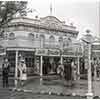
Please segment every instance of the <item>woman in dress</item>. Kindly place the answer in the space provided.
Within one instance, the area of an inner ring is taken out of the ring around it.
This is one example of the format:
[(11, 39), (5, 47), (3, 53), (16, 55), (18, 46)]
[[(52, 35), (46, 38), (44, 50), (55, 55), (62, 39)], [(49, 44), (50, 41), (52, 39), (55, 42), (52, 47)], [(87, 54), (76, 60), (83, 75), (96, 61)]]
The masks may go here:
[(20, 80), (22, 87), (24, 85), (24, 81), (28, 80), (27, 79), (27, 70), (26, 65), (24, 60), (22, 59), (19, 63), (18, 69), (20, 74), (19, 76), (19, 80)]

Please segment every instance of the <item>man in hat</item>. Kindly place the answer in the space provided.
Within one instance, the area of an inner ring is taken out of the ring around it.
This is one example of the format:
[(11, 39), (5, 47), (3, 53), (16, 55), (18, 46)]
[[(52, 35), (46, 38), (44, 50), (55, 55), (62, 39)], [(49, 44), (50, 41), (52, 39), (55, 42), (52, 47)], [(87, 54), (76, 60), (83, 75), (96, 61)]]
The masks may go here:
[(3, 87), (8, 87), (9, 86), (8, 81), (9, 69), (9, 63), (7, 58), (4, 58), (4, 61), (2, 65), (2, 77), (3, 83)]

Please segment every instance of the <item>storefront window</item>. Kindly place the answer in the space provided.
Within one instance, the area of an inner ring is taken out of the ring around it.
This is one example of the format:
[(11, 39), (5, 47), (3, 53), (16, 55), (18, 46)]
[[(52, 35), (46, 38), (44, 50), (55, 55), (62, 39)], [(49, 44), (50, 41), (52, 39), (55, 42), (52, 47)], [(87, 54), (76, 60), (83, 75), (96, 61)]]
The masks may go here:
[(15, 73), (14, 75), (15, 71), (15, 51), (7, 51), (7, 54), (8, 60), (10, 64), (10, 76), (13, 76), (14, 78)]
[(21, 55), (25, 60), (25, 61), (27, 68), (27, 72), (28, 76), (34, 75), (34, 68), (35, 66), (34, 61), (35, 57), (34, 59), (35, 55), (34, 57), (34, 52), (30, 51), (19, 51), (19, 55), (20, 53)]

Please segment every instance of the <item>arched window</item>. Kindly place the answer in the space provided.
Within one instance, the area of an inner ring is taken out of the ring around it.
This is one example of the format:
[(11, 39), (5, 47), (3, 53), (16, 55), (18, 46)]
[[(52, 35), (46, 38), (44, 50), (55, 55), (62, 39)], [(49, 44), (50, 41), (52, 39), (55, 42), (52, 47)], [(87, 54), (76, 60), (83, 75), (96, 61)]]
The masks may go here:
[(40, 35), (40, 42), (41, 46), (40, 44), (41, 48), (44, 47), (45, 40), (45, 36), (44, 35)]
[(40, 35), (40, 41), (44, 41), (45, 40), (45, 36), (44, 35)]
[(58, 39), (59, 42), (63, 42), (63, 37), (59, 37), (59, 41)]
[(50, 36), (49, 38), (49, 42), (55, 42), (55, 37), (54, 36)]
[(68, 38), (65, 38), (64, 41), (63, 47), (64, 45), (64, 47), (69, 46), (69, 43)]
[(62, 48), (63, 48), (63, 37), (59, 37), (58, 41), (59, 43), (59, 47)]
[(70, 37), (66, 37), (68, 38), (65, 38), (64, 42), (64, 46), (70, 46), (72, 42), (71, 38)]
[(14, 33), (10, 33), (9, 35), (9, 39), (15, 39), (15, 34)]
[(29, 32), (28, 38), (32, 40), (34, 39), (34, 34), (30, 33)]

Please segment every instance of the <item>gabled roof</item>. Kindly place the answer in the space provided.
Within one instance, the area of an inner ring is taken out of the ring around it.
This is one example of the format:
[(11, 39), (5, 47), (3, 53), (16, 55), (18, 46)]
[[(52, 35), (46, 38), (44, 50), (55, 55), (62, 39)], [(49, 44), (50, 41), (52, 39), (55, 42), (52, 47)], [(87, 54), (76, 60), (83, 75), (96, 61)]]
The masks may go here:
[(61, 23), (66, 24), (64, 22), (59, 20), (59, 19), (54, 16), (48, 16), (40, 18), (41, 21), (45, 20), (46, 21), (47, 20), (54, 21), (58, 23)]

